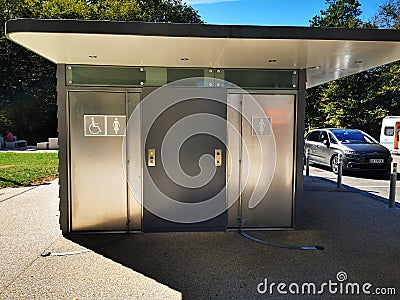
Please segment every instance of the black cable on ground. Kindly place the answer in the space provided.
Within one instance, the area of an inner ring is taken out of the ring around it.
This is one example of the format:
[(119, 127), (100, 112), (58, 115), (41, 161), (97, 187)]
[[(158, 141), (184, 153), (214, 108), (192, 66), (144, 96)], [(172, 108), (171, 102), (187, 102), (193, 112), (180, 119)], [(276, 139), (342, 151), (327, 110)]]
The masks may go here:
[(42, 257), (53, 256), (65, 256), (79, 254), (90, 252), (91, 252), (91, 250), (85, 249), (82, 250), (66, 252), (57, 253), (53, 252), (45, 252), (41, 254)]
[(240, 229), (239, 231), (241, 235), (251, 240), (265, 245), (282, 248), (296, 250), (308, 250), (312, 251), (319, 250), (324, 250), (324, 247), (319, 245), (313, 246), (295, 246), (283, 245), (269, 242), (258, 239), (252, 236)]

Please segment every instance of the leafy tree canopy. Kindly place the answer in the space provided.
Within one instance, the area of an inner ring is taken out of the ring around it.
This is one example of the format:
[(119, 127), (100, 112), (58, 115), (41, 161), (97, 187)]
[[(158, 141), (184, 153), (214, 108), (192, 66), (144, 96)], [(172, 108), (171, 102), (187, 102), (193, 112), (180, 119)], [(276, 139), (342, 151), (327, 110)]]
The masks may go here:
[(390, 0), (386, 2), (380, 7), (380, 8), (377, 14), (374, 16), (373, 21), (379, 26), (377, 27), (383, 28), (400, 29), (400, 0)]
[(310, 21), (310, 27), (333, 27), (356, 28), (362, 26), (362, 22), (359, 17), (362, 13), (361, 8), (360, 10), (361, 5), (358, 0), (327, 0), (326, 3), (329, 7), (325, 10), (321, 10), (319, 15), (314, 16)]
[(7, 20), (15, 18), (80, 19), (85, 20), (98, 19), (103, 20), (163, 22), (186, 23), (202, 23), (201, 19), (196, 10), (179, 0), (48, 0), (0, 0), (0, 128), (0, 134), (9, 128), (20, 138), (27, 139), (29, 143), (44, 141), (49, 137), (57, 136), (56, 97), (56, 90), (55, 65), (43, 58), (21, 47), (6, 39), (4, 35), (4, 25)]
[[(400, 115), (399, 79), (400, 63), (393, 63), (388, 65), (343, 78), (308, 90), (306, 97), (306, 125), (308, 129), (319, 127), (336, 127), (359, 128), (378, 138), (382, 118), (388, 115)], [(382, 6), (372, 22), (363, 23), (360, 17), (362, 12), (360, 3), (356, 0), (326, 0), (328, 8), (310, 20), (310, 25), (314, 27), (344, 27), (348, 28), (367, 27), (382, 27), (391, 28), (399, 25), (399, 15), (394, 12), (399, 12), (400, 2), (391, 0)]]

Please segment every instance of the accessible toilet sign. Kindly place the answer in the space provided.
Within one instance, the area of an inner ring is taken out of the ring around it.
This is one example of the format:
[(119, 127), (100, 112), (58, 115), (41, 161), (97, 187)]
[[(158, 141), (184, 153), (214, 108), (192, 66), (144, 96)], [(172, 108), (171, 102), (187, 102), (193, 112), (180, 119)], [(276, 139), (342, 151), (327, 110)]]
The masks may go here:
[(84, 115), (84, 136), (100, 136), (105, 137), (105, 136), (109, 137), (114, 136), (125, 136), (126, 124), (126, 116), (122, 115)]

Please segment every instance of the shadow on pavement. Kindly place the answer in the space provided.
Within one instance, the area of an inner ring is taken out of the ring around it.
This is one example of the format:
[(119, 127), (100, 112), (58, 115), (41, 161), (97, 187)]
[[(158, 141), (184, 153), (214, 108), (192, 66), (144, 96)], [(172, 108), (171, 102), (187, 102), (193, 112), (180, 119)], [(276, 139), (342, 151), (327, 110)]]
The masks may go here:
[(252, 244), (237, 233), (203, 233), (157, 233), (78, 235), (68, 236), (71, 240), (84, 246), (110, 259), (158, 281), (182, 293), (184, 299), (236, 299), (253, 298), (257, 296), (256, 289), (257, 283), (261, 281), (262, 277), (254, 276), (256, 269), (260, 270), (250, 257), (254, 258), (261, 255), (266, 255), (265, 250), (260, 246)]
[[(375, 286), (394, 287), (400, 288), (397, 280), (400, 276), (398, 257), (400, 242), (399, 209), (389, 209), (381, 202), (372, 200), (353, 190), (335, 190), (335, 183), (316, 177), (305, 178), (305, 204), (304, 229), (289, 231), (260, 231), (251, 233), (257, 238), (287, 245), (313, 246), (320, 245), (325, 247), (325, 251), (310, 251), (290, 250), (266, 246), (242, 237), (238, 232), (157, 233), (105, 234), (75, 234), (67, 236), (67, 238), (129, 268), (156, 280), (182, 293), (184, 299), (252, 299), (278, 295), (276, 289), (273, 295), (257, 293), (257, 285), (267, 278), (269, 282), (299, 283), (308, 282), (319, 284), (336, 279), (337, 272), (346, 272), (350, 282), (369, 282)], [(322, 299), (339, 298), (326, 292)], [(290, 295), (294, 298), (310, 298), (310, 295)]]
[[(343, 175), (346, 176), (357, 178), (373, 179), (382, 180), (387, 180), (391, 177), (390, 176), (389, 172), (375, 171), (344, 171)], [(312, 164), (313, 167), (327, 171), (332, 173), (333, 176), (337, 176), (337, 175), (333, 173), (330, 167), (322, 165)], [(397, 176), (397, 180), (400, 180), (400, 175), (398, 172)]]

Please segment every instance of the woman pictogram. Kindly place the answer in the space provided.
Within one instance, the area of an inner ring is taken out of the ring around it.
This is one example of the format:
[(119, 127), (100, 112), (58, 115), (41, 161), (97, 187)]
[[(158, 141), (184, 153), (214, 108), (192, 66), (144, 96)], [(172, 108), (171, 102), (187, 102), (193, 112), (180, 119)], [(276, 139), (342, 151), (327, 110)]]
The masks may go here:
[(113, 124), (113, 128), (115, 132), (115, 134), (118, 134), (118, 132), (120, 128), (120, 121), (119, 123), (118, 118), (115, 118)]
[(261, 119), (259, 122), (259, 131), (261, 135), (263, 135), (265, 130), (266, 125), (264, 121), (264, 119)]

